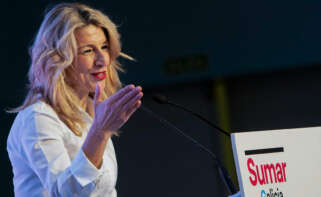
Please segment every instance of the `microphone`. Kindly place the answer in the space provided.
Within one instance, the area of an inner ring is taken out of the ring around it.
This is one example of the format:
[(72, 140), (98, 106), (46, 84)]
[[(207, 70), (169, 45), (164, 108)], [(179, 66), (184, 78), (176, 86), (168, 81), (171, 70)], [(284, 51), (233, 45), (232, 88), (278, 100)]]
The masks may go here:
[(156, 102), (160, 104), (168, 104), (181, 109), (189, 113), (190, 113), (204, 122), (217, 130), (223, 134), (229, 137), (230, 137), (230, 133), (229, 133), (216, 125), (200, 115), (182, 106), (172, 102), (168, 100), (166, 96), (159, 94), (154, 94), (152, 97), (152, 99)]
[(160, 104), (168, 104), (169, 103), (167, 97), (163, 95), (159, 94), (154, 94), (152, 97), (153, 100)]
[[(234, 194), (237, 192), (236, 188), (227, 171), (222, 164), (215, 154), (196, 140), (168, 121), (163, 118), (162, 118), (153, 112), (149, 109), (141, 105), (140, 109), (157, 119), (164, 125), (173, 130), (177, 132), (200, 148), (211, 156), (215, 163), (221, 179), (223, 182), (227, 190), (230, 195)], [(162, 96), (156, 98), (161, 102), (165, 102), (166, 103), (167, 101), (166, 97)]]

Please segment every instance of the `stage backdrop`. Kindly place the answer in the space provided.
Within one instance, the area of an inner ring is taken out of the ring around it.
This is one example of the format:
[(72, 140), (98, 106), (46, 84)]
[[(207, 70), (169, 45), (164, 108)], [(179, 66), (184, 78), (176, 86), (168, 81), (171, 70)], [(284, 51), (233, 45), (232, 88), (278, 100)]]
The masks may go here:
[[(241, 1), (237, 0), (221, 1), (202, 0), (198, 1), (176, 1), (166, 0), (157, 2), (145, 1), (96, 1), (86, 2), (95, 7), (101, 9), (106, 13), (118, 24), (122, 37), (124, 51), (135, 58), (137, 62), (123, 61), (127, 74), (122, 77), (127, 83), (131, 82), (149, 86), (160, 84), (171, 84), (179, 82), (193, 81), (202, 79), (251, 73), (271, 71), (320, 63), (321, 29), (320, 23), (321, 15), (320, 8), (321, 2), (312, 0), (300, 1), (287, 0), (281, 1)], [(23, 87), (25, 80), (25, 74), (28, 68), (29, 60), (27, 53), (27, 49), (43, 18), (44, 9), (50, 4), (54, 5), (57, 1), (38, 1), (32, 3), (25, 1), (18, 2), (12, 1), (8, 2), (8, 7), (4, 12), (3, 18), (10, 18), (10, 21), (4, 20), (4, 27), (0, 34), (5, 47), (1, 47), (6, 72), (14, 73), (19, 80), (11, 82)]]

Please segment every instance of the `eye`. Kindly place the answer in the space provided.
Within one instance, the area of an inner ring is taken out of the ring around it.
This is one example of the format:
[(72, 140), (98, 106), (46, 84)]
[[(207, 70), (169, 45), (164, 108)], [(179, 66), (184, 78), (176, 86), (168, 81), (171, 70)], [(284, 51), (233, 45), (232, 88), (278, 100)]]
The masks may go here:
[(82, 51), (83, 54), (87, 54), (93, 52), (93, 50), (91, 49), (87, 49)]
[(94, 51), (95, 50), (91, 47), (84, 47), (79, 50), (79, 54), (85, 55), (89, 55), (93, 53)]
[(109, 48), (109, 46), (107, 45), (103, 45), (101, 48), (104, 50), (108, 50)]

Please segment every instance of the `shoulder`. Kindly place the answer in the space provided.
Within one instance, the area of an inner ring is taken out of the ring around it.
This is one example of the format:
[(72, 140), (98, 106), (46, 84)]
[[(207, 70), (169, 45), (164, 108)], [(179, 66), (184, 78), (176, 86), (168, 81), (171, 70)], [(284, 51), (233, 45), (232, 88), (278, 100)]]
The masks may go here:
[(17, 117), (20, 117), (25, 120), (35, 120), (40, 117), (42, 117), (44, 116), (57, 121), (60, 122), (59, 117), (55, 111), (50, 105), (45, 102), (41, 100), (38, 100), (37, 102), (29, 106), (18, 113)]
[(38, 100), (38, 101), (31, 105), (26, 108), (18, 113), (18, 115), (28, 115), (36, 113), (46, 114), (50, 116), (53, 116), (58, 117), (56, 113), (52, 107), (48, 104), (41, 100)]
[(56, 135), (61, 135), (63, 130), (63, 123), (59, 118), (57, 114), (51, 106), (43, 101), (39, 100), (37, 102), (20, 111), (15, 119), (9, 134), (18, 132), (20, 137), (27, 136), (33, 136)]
[(40, 140), (53, 139), (60, 139), (64, 138), (64, 134), (63, 123), (59, 120), (58, 116), (55, 112), (51, 106), (42, 101), (37, 101), (37, 102), (20, 111), (16, 117), (13, 123), (8, 136), (7, 141), (7, 148), (9, 152), (22, 148), (21, 145), (26, 143), (33, 144)]

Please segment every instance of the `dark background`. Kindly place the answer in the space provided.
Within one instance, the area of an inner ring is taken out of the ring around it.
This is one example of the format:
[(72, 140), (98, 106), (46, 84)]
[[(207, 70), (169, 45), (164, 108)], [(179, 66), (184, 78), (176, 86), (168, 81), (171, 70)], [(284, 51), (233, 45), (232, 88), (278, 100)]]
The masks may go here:
[[(321, 120), (320, 91), (321, 57), (320, 53), (321, 39), (320, 34), (321, 2), (309, 0), (301, 1), (248, 1), (228, 0), (172, 1), (168, 0), (158, 1), (96, 1), (84, 2), (105, 12), (118, 26), (122, 37), (123, 51), (137, 59), (137, 62), (121, 61), (128, 73), (121, 76), (124, 83), (132, 83), (143, 86), (145, 95), (143, 103), (158, 114), (166, 118), (210, 148), (221, 158), (228, 167), (236, 182), (229, 140), (189, 115), (169, 107), (160, 106), (152, 102), (151, 95), (155, 92), (161, 92), (169, 96), (172, 100), (182, 104), (197, 112), (230, 131), (251, 131), (314, 126), (319, 126)], [(114, 139), (119, 165), (119, 174), (117, 187), (119, 196), (227, 196), (210, 157), (144, 112), (138, 111), (122, 129), (122, 136)], [(4, 1), (1, 16), (2, 20), (0, 33), (2, 70), (1, 123), (1, 161), (2, 176), (1, 181), (3, 196), (13, 196), (12, 175), (10, 163), (6, 151), (6, 139), (15, 115), (5, 113), (5, 109), (17, 106), (23, 101), (26, 91), (25, 86), (27, 82), (26, 74), (28, 70), (30, 61), (27, 50), (43, 18), (45, 8), (60, 1), (33, 0), (35, 1)], [(166, 59), (174, 57), (190, 57), (197, 55), (205, 56), (208, 61), (206, 70), (180, 73), (176, 75), (169, 75), (164, 71)]]

